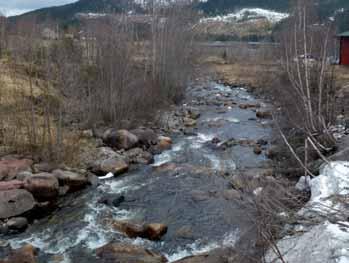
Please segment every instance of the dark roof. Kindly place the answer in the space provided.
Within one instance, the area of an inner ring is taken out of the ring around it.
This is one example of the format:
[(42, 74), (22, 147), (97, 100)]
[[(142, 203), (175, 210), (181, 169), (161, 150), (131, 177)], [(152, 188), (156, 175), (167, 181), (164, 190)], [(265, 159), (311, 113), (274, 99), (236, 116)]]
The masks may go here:
[(337, 35), (339, 37), (349, 37), (349, 31), (344, 31), (346, 32), (343, 32)]

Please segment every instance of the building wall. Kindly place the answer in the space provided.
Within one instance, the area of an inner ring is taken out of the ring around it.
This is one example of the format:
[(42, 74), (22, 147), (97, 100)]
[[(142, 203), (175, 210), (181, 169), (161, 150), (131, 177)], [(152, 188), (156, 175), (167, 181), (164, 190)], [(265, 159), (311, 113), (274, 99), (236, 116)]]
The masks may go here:
[(349, 65), (349, 37), (341, 37), (340, 42), (340, 64), (343, 65)]

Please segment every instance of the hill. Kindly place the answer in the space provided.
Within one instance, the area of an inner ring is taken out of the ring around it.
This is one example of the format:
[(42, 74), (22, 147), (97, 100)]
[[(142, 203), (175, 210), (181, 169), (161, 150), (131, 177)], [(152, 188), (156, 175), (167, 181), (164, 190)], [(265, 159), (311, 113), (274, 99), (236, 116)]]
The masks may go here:
[(78, 13), (118, 13), (132, 9), (136, 9), (140, 10), (139, 6), (133, 3), (131, 4), (132, 1), (124, 0), (80, 0), (80, 1), (70, 4), (59, 6), (45, 8), (36, 10), (17, 16), (10, 17), (10, 22), (15, 22), (21, 19), (30, 18), (35, 18), (37, 22), (56, 21), (66, 23), (73, 21)]

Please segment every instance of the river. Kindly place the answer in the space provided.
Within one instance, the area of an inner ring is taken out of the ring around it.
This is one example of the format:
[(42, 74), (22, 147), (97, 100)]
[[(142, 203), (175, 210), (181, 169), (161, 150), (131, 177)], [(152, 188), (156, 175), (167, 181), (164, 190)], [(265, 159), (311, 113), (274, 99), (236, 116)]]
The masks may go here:
[[(172, 262), (183, 257), (211, 250), (220, 247), (233, 247), (240, 239), (242, 235), (250, 231), (253, 239), (253, 225), (247, 211), (236, 201), (226, 199), (222, 193), (231, 187), (229, 181), (231, 175), (241, 170), (269, 167), (270, 163), (263, 154), (258, 155), (253, 152), (253, 147), (238, 145), (224, 149), (217, 148), (210, 142), (216, 137), (222, 141), (233, 138), (253, 140), (264, 139), (270, 142), (271, 130), (271, 121), (257, 119), (254, 109), (242, 109), (237, 106), (241, 103), (264, 104), (243, 88), (232, 88), (212, 82), (208, 84), (189, 88), (185, 104), (196, 107), (201, 115), (197, 122), (195, 134), (189, 135), (173, 135), (173, 148), (156, 156), (154, 165), (139, 167), (122, 176), (102, 181), (98, 187), (85, 190), (71, 195), (60, 202), (59, 207), (52, 215), (31, 225), (26, 232), (9, 238), (10, 245), (15, 248), (29, 242), (40, 249), (39, 262), (75, 262), (84, 263), (96, 261), (94, 250), (111, 241), (117, 241), (140, 245), (162, 253)], [(109, 218), (148, 223), (158, 222), (168, 225), (168, 231), (161, 241), (155, 242), (142, 239), (130, 239), (107, 226), (104, 221)], [(118, 207), (107, 206), (97, 201), (106, 194), (125, 196), (125, 201)], [(172, 165), (164, 166), (165, 162)]]

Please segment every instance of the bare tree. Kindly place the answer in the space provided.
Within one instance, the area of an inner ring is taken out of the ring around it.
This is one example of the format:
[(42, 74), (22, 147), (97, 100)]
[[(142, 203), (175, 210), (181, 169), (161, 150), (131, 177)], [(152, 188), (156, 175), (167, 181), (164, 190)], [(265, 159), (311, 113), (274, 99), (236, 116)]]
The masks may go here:
[(7, 31), (6, 33), (7, 20), (5, 16), (3, 16), (0, 12), (0, 57), (1, 57), (7, 46)]
[(296, 0), (287, 27), (281, 36), (282, 50), (283, 48), (282, 64), (285, 71), (285, 80), (283, 83), (284, 88), (278, 90), (280, 96), (278, 97), (283, 107), (283, 111), (287, 116), (292, 126), (300, 130), (305, 134), (306, 140), (310, 138), (321, 151), (329, 150), (334, 143), (332, 136), (328, 130), (329, 126), (334, 123), (335, 101), (335, 88), (333, 67), (328, 63), (328, 59), (330, 52), (332, 32), (332, 25), (321, 23), (320, 22), (314, 11), (314, 3), (310, 0), (304, 1)]

